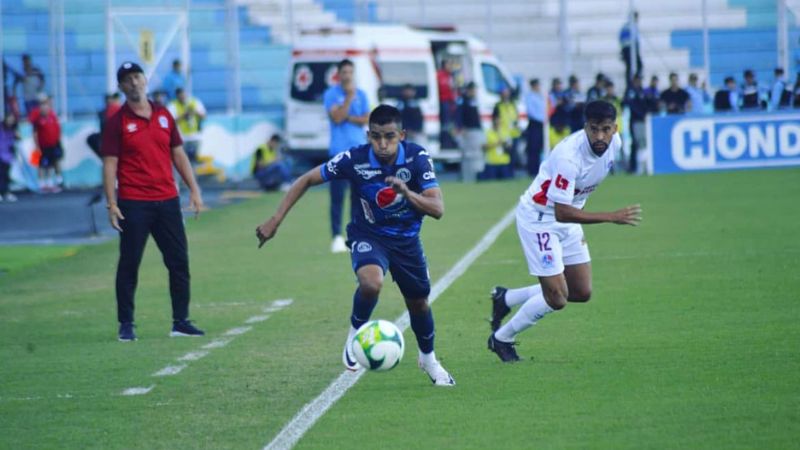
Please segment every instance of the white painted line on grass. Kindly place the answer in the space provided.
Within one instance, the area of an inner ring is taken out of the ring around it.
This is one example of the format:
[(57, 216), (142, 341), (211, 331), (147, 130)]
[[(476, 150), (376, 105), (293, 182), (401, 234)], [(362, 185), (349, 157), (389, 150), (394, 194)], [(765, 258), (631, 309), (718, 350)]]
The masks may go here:
[(231, 338), (219, 338), (213, 340), (207, 344), (201, 347), (201, 348), (206, 349), (211, 349), (222, 348), (224, 347), (234, 339)]
[(265, 321), (266, 320), (271, 316), (268, 315), (258, 315), (260, 316), (255, 316), (251, 317), (244, 322), (247, 324), (252, 324)]
[(122, 391), (121, 395), (126, 396), (143, 395), (149, 393), (156, 385), (152, 385), (148, 387), (138, 387), (128, 388)]
[[(317, 397), (305, 405), (273, 439), (264, 449), (268, 450), (277, 449), (291, 449), (300, 439), (330, 407), (350, 389), (365, 373), (364, 368), (356, 372), (344, 371)], [(429, 298), (429, 303), (433, 303), (445, 290), (469, 268), (472, 263), (492, 245), (500, 234), (513, 222), (515, 216), (513, 208), (482, 237), (480, 241), (449, 270), (444, 276), (433, 285)], [(407, 311), (394, 322), (403, 331), (408, 327), (409, 322)]]
[(182, 365), (167, 366), (153, 374), (154, 377), (166, 376), (170, 376), (175, 375), (179, 373), (188, 366), (185, 364), (180, 364)]
[(236, 336), (241, 335), (251, 330), (253, 328), (250, 326), (245, 326), (243, 327), (239, 327), (231, 329), (227, 331), (222, 335), (226, 336)]
[(196, 361), (206, 356), (210, 352), (206, 351), (201, 351), (203, 350), (199, 351), (190, 352), (178, 358), (178, 361)]

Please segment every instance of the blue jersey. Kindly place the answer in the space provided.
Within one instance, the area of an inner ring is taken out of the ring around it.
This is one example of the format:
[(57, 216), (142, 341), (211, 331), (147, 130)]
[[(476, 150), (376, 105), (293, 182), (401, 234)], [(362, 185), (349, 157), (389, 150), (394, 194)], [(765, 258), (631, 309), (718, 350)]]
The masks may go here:
[(385, 236), (398, 237), (413, 237), (418, 236), (424, 214), (419, 212), (401, 195), (396, 192), (384, 180), (389, 176), (394, 176), (404, 181), (411, 191), (418, 193), (439, 186), (430, 157), (426, 150), (414, 143), (402, 142), (398, 145), (397, 160), (392, 166), (383, 166), (376, 157), (369, 143), (338, 154), (320, 167), (323, 180), (342, 179), (349, 180), (352, 191), (352, 225), (357, 230)]

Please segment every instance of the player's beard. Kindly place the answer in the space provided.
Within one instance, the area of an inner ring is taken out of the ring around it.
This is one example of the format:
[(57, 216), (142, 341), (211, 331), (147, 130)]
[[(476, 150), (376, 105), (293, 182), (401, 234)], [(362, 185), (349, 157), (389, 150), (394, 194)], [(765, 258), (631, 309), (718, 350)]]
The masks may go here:
[(596, 140), (598, 141), (590, 142), (590, 144), (591, 148), (594, 154), (598, 156), (602, 156), (607, 150), (609, 146), (609, 144), (601, 140)]

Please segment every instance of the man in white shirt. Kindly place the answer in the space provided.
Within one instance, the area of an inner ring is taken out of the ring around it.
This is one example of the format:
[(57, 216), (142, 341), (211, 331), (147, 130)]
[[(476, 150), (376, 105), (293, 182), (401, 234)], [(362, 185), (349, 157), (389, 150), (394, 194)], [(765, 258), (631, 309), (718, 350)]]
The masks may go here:
[[(581, 224), (607, 223), (637, 225), (641, 219), (641, 207), (634, 205), (612, 212), (589, 212), (582, 210), (588, 197), (606, 177), (613, 165), (613, 159), (621, 147), (621, 139), (617, 133), (616, 110), (610, 103), (603, 101), (592, 101), (585, 106), (585, 129), (572, 134), (558, 145), (543, 163), (535, 180), (521, 197), (516, 212), (517, 229), (530, 272), (539, 278), (540, 284), (516, 289), (508, 289), (498, 286), (493, 289), (492, 333), (488, 340), (488, 347), (504, 362), (519, 361), (514, 345), (516, 335), (533, 325), (546, 314), (564, 308), (568, 302), (587, 302), (591, 296), (592, 276), (589, 252)], [(510, 312), (510, 308), (519, 304), (523, 305), (508, 323), (500, 327), (502, 319)]]

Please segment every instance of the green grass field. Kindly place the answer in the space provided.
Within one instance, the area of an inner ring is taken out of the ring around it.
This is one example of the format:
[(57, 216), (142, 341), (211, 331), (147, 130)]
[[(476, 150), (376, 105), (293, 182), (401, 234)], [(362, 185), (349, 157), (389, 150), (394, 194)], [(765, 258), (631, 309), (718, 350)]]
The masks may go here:
[[(595, 211), (642, 203), (645, 221), (637, 228), (608, 225), (585, 226), (593, 259), (594, 293), (591, 303), (570, 305), (520, 336), (521, 364), (504, 365), (486, 349), (490, 288), (495, 284), (518, 286), (531, 283), (513, 225), (434, 303), (437, 354), (459, 383), (454, 389), (434, 388), (417, 367), (413, 333), (406, 331), (407, 357), (393, 372), (366, 375), (301, 438), (296, 449), (389, 449), (646, 448), (777, 449), (800, 448), (800, 207), (800, 169), (634, 178), (612, 177), (591, 197), (586, 209)], [(0, 261), (12, 269), (0, 278), (0, 448), (236, 448), (262, 448), (303, 407), (343, 371), (340, 358), (354, 284), (348, 256), (329, 254), (325, 190), (310, 191), (285, 222), (276, 239), (257, 252), (253, 228), (272, 212), (280, 197), (271, 195), (210, 212), (188, 225), (192, 271), (192, 317), (209, 335), (204, 338), (171, 339), (166, 271), (151, 240), (140, 272), (136, 311), (138, 343), (118, 343), (113, 282), (117, 255), (116, 241), (20, 262), (18, 247), (0, 247)], [(426, 220), (423, 236), (434, 282), (441, 277), (513, 206), (528, 182), (472, 185), (444, 184), (446, 212), (443, 221)], [(295, 301), (222, 348), (215, 349), (174, 376), (152, 377), (154, 373), (259, 314), (277, 298)], [(389, 282), (373, 317), (394, 319), (404, 310), (397, 288)], [(156, 386), (146, 395), (122, 396), (124, 388)]]

